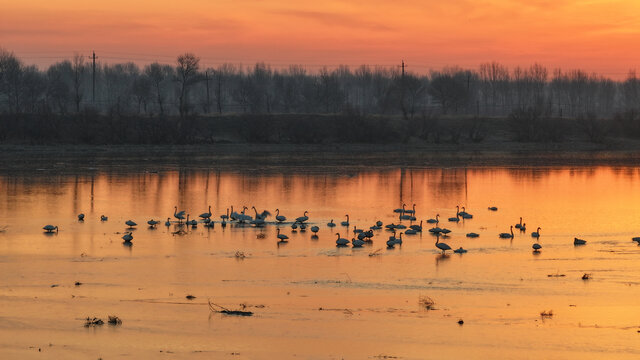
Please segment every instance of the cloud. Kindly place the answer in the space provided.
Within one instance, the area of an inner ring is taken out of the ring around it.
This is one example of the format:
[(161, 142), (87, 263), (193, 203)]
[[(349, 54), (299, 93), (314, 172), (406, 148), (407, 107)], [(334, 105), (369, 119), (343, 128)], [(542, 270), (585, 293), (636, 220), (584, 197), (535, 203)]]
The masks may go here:
[(365, 20), (362, 17), (354, 15), (342, 13), (301, 10), (300, 10), (275, 10), (270, 12), (274, 14), (310, 20), (329, 26), (336, 26), (348, 28), (357, 28), (369, 30), (388, 32), (395, 31), (396, 28), (384, 23)]

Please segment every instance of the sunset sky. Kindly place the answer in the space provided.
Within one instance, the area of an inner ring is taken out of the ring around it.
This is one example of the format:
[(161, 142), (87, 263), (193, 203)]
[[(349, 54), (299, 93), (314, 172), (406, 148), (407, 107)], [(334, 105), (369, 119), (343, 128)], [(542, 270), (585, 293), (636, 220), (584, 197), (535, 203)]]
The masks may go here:
[(479, 63), (496, 60), (510, 66), (525, 65), (538, 62), (550, 67), (581, 68), (615, 78), (621, 77), (640, 64), (640, 1), (632, 0), (403, 0), (393, 2), (374, 0), (335, 1), (183, 0), (179, 1), (143, 0), (80, 1), (72, 0), (0, 0), (0, 46), (15, 53), (27, 62), (43, 66), (70, 56), (75, 52), (88, 55), (94, 48), (101, 61), (112, 62), (134, 61), (142, 64), (156, 60), (169, 63), (181, 52), (190, 51), (200, 56), (204, 65), (215, 66), (224, 62), (250, 64), (261, 60), (277, 67), (295, 63), (315, 69), (322, 65), (349, 64), (394, 65), (405, 59), (411, 71), (422, 73), (448, 65), (477, 68)]

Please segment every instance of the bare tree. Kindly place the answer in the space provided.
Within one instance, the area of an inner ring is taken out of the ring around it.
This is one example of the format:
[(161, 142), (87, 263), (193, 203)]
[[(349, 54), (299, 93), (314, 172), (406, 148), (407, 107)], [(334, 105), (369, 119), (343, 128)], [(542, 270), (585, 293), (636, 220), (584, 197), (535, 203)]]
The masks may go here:
[(158, 106), (161, 117), (165, 112), (164, 103), (165, 105), (165, 98), (166, 94), (165, 87), (166, 80), (170, 78), (173, 74), (173, 67), (166, 65), (162, 65), (156, 62), (155, 62), (145, 67), (144, 72), (146, 76), (150, 79), (153, 88), (155, 100)]
[(189, 109), (188, 98), (188, 94), (190, 87), (198, 81), (198, 72), (200, 59), (193, 54), (189, 53), (186, 53), (177, 57), (176, 78), (180, 88), (179, 93), (179, 108), (180, 116), (183, 117), (188, 113)]
[(73, 76), (72, 80), (73, 82), (74, 100), (76, 107), (76, 112), (80, 112), (80, 104), (82, 100), (83, 94), (81, 90), (84, 71), (84, 57), (75, 53), (72, 64), (73, 72)]

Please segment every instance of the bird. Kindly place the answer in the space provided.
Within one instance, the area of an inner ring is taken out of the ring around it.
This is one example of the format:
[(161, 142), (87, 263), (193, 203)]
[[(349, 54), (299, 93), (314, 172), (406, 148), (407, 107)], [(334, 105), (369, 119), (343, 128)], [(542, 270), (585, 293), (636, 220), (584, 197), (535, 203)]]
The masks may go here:
[(343, 226), (349, 226), (349, 215), (347, 214), (345, 215), (347, 220), (346, 221), (342, 221), (341, 224)]
[(392, 211), (395, 213), (403, 213), (405, 212), (405, 208), (406, 204), (403, 203), (402, 206), (402, 208), (397, 208)]
[(398, 244), (402, 245), (403, 240), (402, 239), (403, 232), (402, 234), (401, 232), (399, 238), (397, 238), (395, 239), (395, 243)]
[(459, 206), (456, 206), (456, 215), (457, 216), (448, 218), (448, 221), (453, 222), (459, 222), (460, 218), (459, 217)]
[(498, 208), (494, 206), (490, 206), (489, 205), (488, 210), (493, 211), (497, 211), (498, 209)]
[(259, 219), (265, 220), (266, 218), (267, 217), (271, 215), (271, 214), (269, 211), (265, 210), (263, 210), (259, 215), (256, 208), (254, 207), (256, 206), (252, 206), (252, 208), (255, 212), (255, 218), (256, 220)]
[(422, 223), (423, 223), (421, 219), (420, 225), (410, 225), (410, 228), (415, 231), (417, 232), (421, 232), (422, 230)]
[(532, 247), (534, 250), (534, 252), (538, 252), (542, 247), (540, 244), (536, 243), (535, 242), (532, 246)]
[(463, 253), (467, 253), (467, 250), (462, 248), (461, 246), (460, 248), (453, 250), (454, 253), (463, 254)]
[(337, 246), (345, 246), (349, 244), (349, 240), (345, 239), (346, 238), (341, 238), (339, 233), (334, 234), (338, 236), (338, 237), (336, 241)]
[(137, 226), (137, 222), (136, 224), (135, 222), (131, 220), (127, 220), (125, 223), (129, 228), (133, 228), (133, 227)]
[(355, 234), (360, 233), (364, 232), (363, 231), (362, 229), (359, 229), (354, 225), (353, 233)]
[(304, 223), (300, 223), (300, 230), (301, 232), (305, 232), (306, 230), (306, 226), (308, 226)]
[(523, 220), (521, 216), (520, 219), (520, 220), (518, 224), (515, 224), (515, 228), (520, 229), (522, 226), (522, 220)]
[(523, 223), (520, 228), (519, 228), (521, 232), (525, 232), (526, 230), (526, 223)]
[(327, 224), (328, 227), (335, 227), (336, 225), (333, 221), (333, 219), (330, 219), (332, 220), (328, 223)]
[[(574, 245), (584, 245), (586, 244), (586, 240), (583, 240), (578, 238), (574, 238)], [(639, 244), (640, 242), (640, 238), (638, 238)]]
[(160, 223), (160, 221), (157, 221), (152, 219), (148, 221), (147, 222), (147, 223), (150, 227), (155, 228), (156, 225)]
[(186, 225), (191, 225), (193, 227), (197, 227), (197, 222), (194, 218), (194, 220), (189, 220), (190, 214), (187, 214), (187, 218)]
[(77, 215), (78, 221), (84, 221), (85, 215), (84, 213), (81, 213)]
[(479, 234), (472, 232), (471, 233), (467, 233), (466, 236), (467, 237), (471, 238), (475, 238), (479, 237)]
[(303, 215), (303, 216), (296, 218), (296, 222), (297, 222), (301, 223), (307, 221), (308, 219), (308, 215), (307, 217), (308, 211), (305, 211)]
[(352, 243), (353, 247), (362, 247), (365, 243), (365, 241), (361, 239), (358, 239), (352, 238)]
[(132, 233), (130, 232), (126, 233), (124, 234), (126, 235), (122, 236), (122, 238), (124, 241), (125, 242), (131, 242), (133, 239)]
[(277, 221), (281, 223), (282, 222), (286, 221), (286, 217), (281, 215), (279, 215), (279, 209), (276, 209), (276, 215), (275, 217)]
[(220, 215), (220, 217), (223, 221), (228, 220), (229, 220), (229, 208), (226, 209), (226, 214), (224, 214)]
[(514, 237), (513, 230), (513, 226), (510, 226), (510, 233), (500, 233), (499, 236), (501, 238), (512, 238)]
[(108, 220), (108, 217), (104, 215), (101, 215), (100, 220), (103, 221), (103, 222)]
[(640, 246), (640, 237), (636, 237), (632, 238), (632, 241), (637, 242)]
[(298, 227), (297, 223), (292, 223), (294, 224), (291, 224), (292, 231), (296, 231)]
[(280, 234), (280, 228), (278, 228), (277, 231), (277, 237), (279, 240), (280, 241), (286, 241), (288, 240), (288, 236), (283, 234)]
[(429, 232), (436, 234), (440, 234), (442, 231), (442, 229), (438, 227), (434, 227), (434, 228), (429, 229)]
[(199, 217), (203, 219), (209, 219), (211, 216), (212, 215), (211, 211), (211, 207), (209, 204), (208, 211), (208, 212), (200, 214)]
[(441, 215), (437, 214), (435, 218), (436, 219), (430, 219), (426, 220), (427, 223), (431, 223), (431, 224), (435, 223), (439, 223), (439, 216)]
[(462, 207), (462, 209), (463, 211), (458, 214), (464, 219), (469, 219), (473, 218), (473, 215), (469, 213), (467, 213), (465, 207)]
[(413, 204), (412, 209), (413, 210), (405, 210), (404, 212), (408, 214), (415, 214), (416, 212), (415, 207), (416, 209), (416, 204)]
[(317, 226), (313, 226), (309, 229), (315, 234), (319, 231), (319, 227)]
[(181, 223), (185, 218), (185, 211), (177, 211), (177, 206), (175, 206), (174, 209), (174, 217)]
[(417, 233), (418, 232), (414, 229), (407, 229), (405, 232), (406, 235), (416, 235)]
[(167, 221), (165, 222), (165, 226), (169, 227), (170, 226), (171, 226), (170, 218), (167, 218)]
[(538, 227), (536, 232), (532, 232), (531, 235), (531, 236), (535, 238), (539, 238), (540, 236), (540, 232), (541, 228), (539, 227)]
[(451, 230), (446, 228), (442, 228), (440, 232), (443, 234), (445, 234), (445, 235), (450, 233), (451, 231)]
[(442, 253), (445, 254), (446, 250), (451, 250), (451, 248), (448, 244), (439, 242), (439, 236), (437, 236), (437, 239), (435, 245), (438, 249), (442, 250)]
[(58, 226), (50, 225), (46, 225), (42, 228), (48, 233), (50, 233), (54, 231), (58, 232)]

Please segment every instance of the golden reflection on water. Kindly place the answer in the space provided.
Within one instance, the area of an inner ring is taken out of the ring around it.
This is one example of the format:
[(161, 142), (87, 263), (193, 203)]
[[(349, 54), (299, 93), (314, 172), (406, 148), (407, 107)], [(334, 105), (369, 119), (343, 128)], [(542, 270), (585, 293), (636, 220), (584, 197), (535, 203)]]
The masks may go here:
[[(632, 167), (580, 167), (572, 168), (503, 168), (401, 169), (369, 172), (305, 173), (293, 168), (277, 173), (182, 171), (136, 174), (97, 173), (74, 176), (5, 176), (0, 179), (0, 226), (9, 226), (0, 238), (0, 353), (24, 359), (33, 343), (65, 344), (46, 351), (65, 358), (96, 356), (155, 358), (160, 350), (172, 350), (176, 357), (227, 356), (235, 351), (248, 358), (299, 357), (307, 358), (395, 356), (403, 358), (599, 358), (605, 353), (617, 358), (637, 358), (638, 290), (640, 283), (640, 249), (630, 238), (640, 234), (637, 206), (640, 201), (640, 171)], [(435, 238), (427, 233), (404, 237), (403, 246), (386, 250), (387, 231), (376, 232), (373, 245), (361, 249), (335, 248), (335, 231), (351, 239), (350, 228), (325, 226), (331, 218), (338, 223), (349, 213), (351, 224), (366, 229), (376, 221), (399, 222), (392, 209), (416, 203), (419, 221), (441, 214), (441, 225), (452, 229), (451, 236), (440, 241), (469, 250), (468, 254), (441, 256), (434, 246)], [(236, 225), (188, 228), (186, 235), (174, 235), (177, 226), (162, 226), (177, 205), (193, 217), (206, 211), (209, 204), (217, 222), (228, 207), (276, 211), (292, 220), (309, 210), (310, 223), (321, 226), (316, 240), (308, 230), (291, 232), (290, 223), (278, 226), (291, 238), (285, 246), (277, 246), (274, 223), (261, 229)], [(206, 298), (234, 307), (240, 303), (259, 304), (254, 317), (245, 319), (208, 318)], [(123, 327), (86, 332), (79, 318), (114, 312), (124, 319)], [(128, 219), (138, 222), (132, 247), (123, 247), (121, 237)], [(524, 234), (517, 231), (513, 240), (497, 238), (522, 216), (528, 228)], [(455, 214), (455, 205), (464, 206), (475, 218), (455, 224), (445, 220)], [(530, 232), (541, 226), (541, 253), (532, 254)], [(420, 294), (435, 298), (437, 310), (426, 311), (417, 304)], [(41, 227), (48, 223), (60, 226), (58, 234), (43, 235)], [(152, 218), (163, 221), (156, 229), (149, 229), (145, 222)], [(573, 247), (574, 236), (588, 240), (587, 246)], [(554, 310), (553, 318), (540, 318), (542, 310)], [(189, 306), (183, 296), (192, 293), (198, 297)], [(473, 230), (481, 236), (470, 240), (463, 235)], [(248, 258), (235, 259), (235, 251), (243, 251)], [(86, 213), (85, 222), (75, 220), (78, 213)], [(580, 280), (584, 272), (593, 275), (589, 281)], [(498, 212), (488, 211), (487, 206), (498, 206)], [(110, 219), (100, 223), (102, 213)]]

